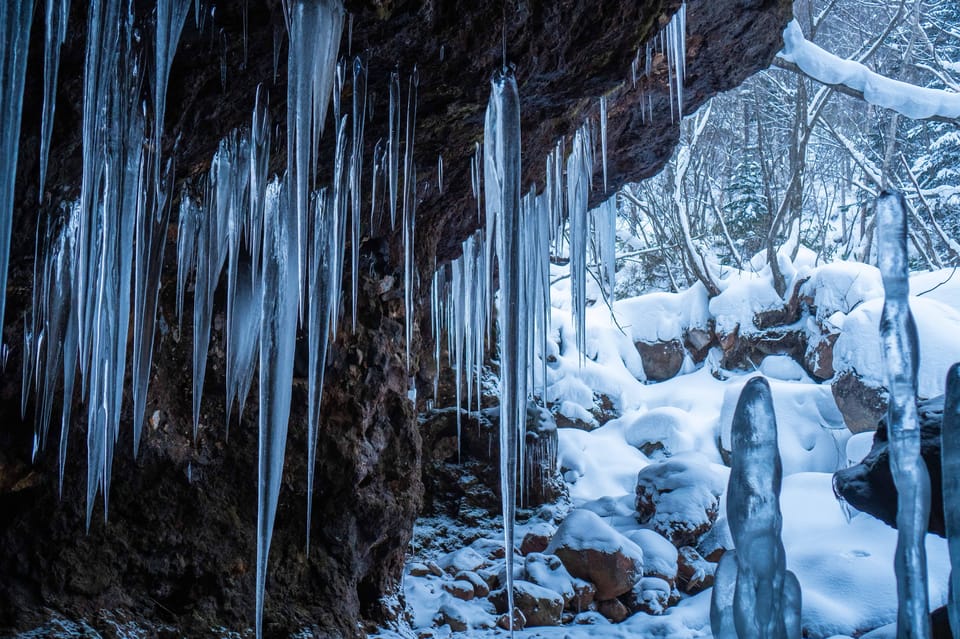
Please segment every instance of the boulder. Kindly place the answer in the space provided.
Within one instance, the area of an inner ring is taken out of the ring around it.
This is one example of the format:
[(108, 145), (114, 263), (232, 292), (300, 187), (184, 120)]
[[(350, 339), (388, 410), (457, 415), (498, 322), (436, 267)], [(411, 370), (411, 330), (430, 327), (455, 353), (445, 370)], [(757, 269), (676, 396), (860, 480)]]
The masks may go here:
[[(835, 494), (857, 510), (871, 514), (891, 526), (896, 528), (897, 493), (890, 470), (887, 427), (885, 421), (881, 421), (874, 436), (874, 443), (869, 453), (859, 464), (837, 471), (832, 478)], [(921, 430), (921, 454), (930, 474), (931, 502), (928, 531), (941, 536), (945, 536), (940, 449), (940, 434), (943, 409), (943, 396), (917, 403)]]
[(612, 623), (619, 623), (625, 620), (630, 614), (630, 610), (618, 599), (599, 601), (597, 604), (597, 612)]
[(465, 603), (455, 599), (446, 601), (441, 607), (434, 618), (434, 623), (438, 626), (448, 625), (453, 632), (462, 632), (475, 629), (489, 629), (494, 627), (496, 619), (493, 615), (474, 605)]
[(833, 348), (840, 334), (837, 330), (819, 336), (818, 339), (809, 339), (804, 357), (805, 368), (810, 375), (819, 381), (824, 381), (833, 377), (835, 373), (833, 362)]
[(551, 538), (556, 531), (556, 527), (547, 522), (542, 522), (534, 525), (524, 536), (520, 548), (520, 553), (526, 556), (531, 553), (536, 553), (543, 552), (548, 545)]
[(472, 585), (474, 596), (479, 597), (486, 597), (489, 593), (490, 590), (488, 585), (484, 579), (474, 572), (468, 571), (460, 571), (455, 577), (455, 581), (460, 582), (466, 582)]
[(614, 598), (630, 590), (643, 571), (643, 552), (641, 548), (611, 527), (595, 513), (584, 509), (579, 509), (570, 513), (560, 526), (547, 548), (546, 553), (558, 556), (569, 574), (592, 583), (596, 588), (596, 598), (600, 600)]
[(879, 423), (886, 413), (887, 408), (888, 396), (886, 389), (880, 388), (867, 383), (854, 371), (846, 371), (839, 374), (830, 386), (837, 405), (849, 430), (853, 433), (857, 433), (876, 430)]
[(654, 530), (646, 529), (640, 529), (628, 533), (627, 537), (642, 548), (644, 555), (644, 564), (643, 577), (658, 577), (673, 585), (677, 579), (678, 561), (678, 550), (671, 542)]
[(678, 408), (668, 406), (655, 408), (641, 414), (626, 425), (625, 430), (626, 441), (649, 457), (656, 458), (670, 457), (675, 454), (691, 450), (694, 445), (690, 432), (690, 417), (688, 412)]
[(475, 571), (485, 565), (487, 561), (482, 555), (472, 548), (467, 547), (459, 549), (441, 557), (437, 562), (442, 569), (452, 575), (462, 571)]
[(582, 579), (576, 578), (569, 574), (558, 556), (538, 553), (532, 553), (525, 558), (524, 569), (527, 581), (558, 593), (563, 597), (565, 609), (578, 612), (585, 609), (593, 602), (596, 590), (593, 584)]
[(719, 513), (720, 497), (724, 490), (726, 478), (714, 468), (706, 458), (696, 453), (686, 453), (664, 461), (651, 464), (639, 472), (636, 489), (637, 520), (662, 535), (677, 547), (696, 545), (700, 538), (712, 527)]
[(650, 381), (663, 381), (674, 377), (680, 370), (684, 360), (685, 350), (680, 339), (660, 342), (650, 342), (639, 341), (634, 344), (641, 358), (646, 379)]
[(621, 597), (628, 609), (634, 612), (642, 612), (652, 615), (662, 615), (672, 602), (672, 589), (666, 581), (653, 577), (645, 577), (637, 582), (628, 594)]
[[(529, 582), (519, 580), (513, 582), (513, 595), (515, 608), (523, 614), (526, 627), (560, 625), (564, 602), (563, 597), (554, 591)], [(502, 588), (491, 593), (489, 598), (496, 608), (498, 613), (507, 613), (507, 595), (506, 588)]]
[(679, 550), (677, 574), (679, 583), (684, 592), (688, 594), (695, 594), (713, 586), (717, 564), (705, 560), (695, 548), (685, 546)]
[[(519, 608), (515, 607), (513, 613), (513, 630), (523, 630), (526, 625), (526, 620)], [(504, 630), (511, 630), (510, 617), (504, 612), (497, 620), (496, 626)]]
[(458, 599), (465, 601), (471, 601), (475, 596), (475, 588), (471, 582), (464, 580), (445, 581), (442, 586), (443, 590)]

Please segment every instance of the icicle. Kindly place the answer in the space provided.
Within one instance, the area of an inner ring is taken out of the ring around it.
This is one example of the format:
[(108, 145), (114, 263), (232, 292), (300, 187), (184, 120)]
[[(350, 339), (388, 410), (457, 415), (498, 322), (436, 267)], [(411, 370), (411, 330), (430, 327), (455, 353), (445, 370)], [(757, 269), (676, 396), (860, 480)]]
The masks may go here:
[(444, 190), (443, 185), (443, 160), (442, 155), (438, 155), (437, 168), (438, 190), (440, 195), (442, 195)]
[(379, 227), (382, 220), (382, 211), (383, 187), (382, 183), (385, 178), (384, 172), (385, 152), (382, 138), (377, 140), (373, 153), (371, 189), (371, 199), (370, 222), (371, 232)]
[(183, 303), (189, 275), (193, 271), (196, 257), (199, 209), (187, 192), (185, 187), (181, 194), (178, 218), (177, 243), (177, 264), (176, 309), (178, 321), (178, 331), (182, 333)]
[(333, 287), (331, 275), (335, 272), (330, 265), (331, 260), (336, 259), (336, 224), (325, 188), (314, 195), (309, 275), (308, 364), (308, 439), (306, 548), (309, 554), (317, 441), (319, 428), (321, 403), (331, 322), (330, 291)]
[(60, 48), (65, 39), (70, 7), (70, 0), (46, 0), (45, 42), (44, 47), (44, 90), (40, 148), (40, 177), (38, 195), (41, 203), (43, 199), (55, 110), (56, 94), (60, 52)]
[[(171, 191), (174, 180), (173, 164), (169, 163), (162, 182), (155, 183), (156, 199), (136, 213), (135, 234), (136, 252), (133, 326), (132, 393), (134, 412), (133, 416), (134, 430), (133, 444), (135, 457), (137, 456), (146, 410), (146, 399), (152, 360), (157, 308), (166, 240), (166, 234), (172, 202)], [(184, 3), (184, 16), (188, 6)]]
[(2, 329), (5, 308), (6, 282), (8, 268), (13, 217), (13, 203), (19, 143), (25, 71), (29, 49), (29, 37), (34, 5), (33, 0), (22, 2), (4, 2), (0, 8), (0, 157), (5, 158), (3, 169), (0, 173), (0, 329)]
[(271, 137), (267, 94), (262, 85), (258, 85), (257, 89), (250, 133), (250, 192), (249, 220), (246, 231), (247, 245), (248, 251), (251, 255), (252, 265), (251, 270), (255, 277), (259, 277), (260, 263), (265, 192), (269, 167)]
[(930, 506), (930, 482), (926, 467), (920, 457), (921, 437), (916, 405), (918, 358), (918, 341), (915, 323), (909, 307), (909, 274), (906, 208), (902, 195), (895, 192), (885, 192), (878, 198), (876, 207), (878, 264), (884, 284), (885, 298), (880, 321), (880, 332), (886, 383), (890, 396), (887, 417), (891, 471), (899, 497), (897, 515), (898, 541), (895, 564), (898, 586), (898, 637), (929, 638), (931, 630), (929, 615), (924, 538), (926, 533)]
[(282, 475), (291, 399), (297, 322), (299, 287), (297, 276), (297, 217), (284, 186), (276, 180), (267, 186), (265, 203), (261, 326), (260, 330), (261, 344), (259, 370), (259, 459), (256, 594), (256, 636), (262, 637), (262, 614), (268, 557)]
[(398, 72), (394, 71), (390, 74), (389, 97), (389, 127), (387, 147), (387, 165), (391, 229), (395, 228), (396, 219), (399, 161), (400, 111), (400, 88)]
[(507, 583), (508, 612), (511, 636), (513, 632), (513, 612), (514, 520), (517, 492), (518, 453), (524, 430), (526, 407), (526, 354), (523, 318), (522, 225), (520, 203), (520, 114), (516, 80), (511, 70), (504, 69), (491, 80), (491, 94), (486, 113), (484, 134), (485, 158), (484, 180), (487, 219), (497, 219), (497, 252), (499, 260), (500, 300), (499, 324), (501, 369), (500, 396), (500, 467)]
[(333, 237), (332, 244), (333, 254), (330, 258), (331, 280), (328, 305), (330, 314), (331, 332), (336, 335), (338, 328), (342, 287), (343, 264), (345, 256), (346, 239), (347, 184), (345, 180), (346, 156), (346, 124), (349, 117), (345, 115), (338, 120), (335, 152), (333, 186), (333, 200), (331, 204), (332, 210), (331, 232)]
[(586, 347), (585, 317), (586, 311), (586, 261), (588, 226), (587, 211), (589, 186), (592, 174), (590, 151), (591, 146), (589, 129), (583, 125), (575, 134), (570, 156), (567, 161), (567, 197), (570, 220), (570, 267), (572, 295), (572, 311), (576, 342), (580, 363), (584, 362)]
[(941, 435), (941, 454), (945, 529), (951, 562), (951, 570), (948, 607), (948, 616), (954, 639), (960, 638), (960, 364), (954, 364), (947, 373)]
[(361, 233), (361, 206), (362, 202), (361, 183), (363, 160), (363, 142), (364, 124), (366, 117), (366, 84), (367, 70), (358, 56), (353, 63), (353, 84), (352, 99), (353, 113), (352, 128), (353, 132), (349, 173), (349, 186), (351, 197), (351, 328), (356, 333), (359, 274), (359, 256)]
[(410, 354), (414, 322), (413, 313), (415, 265), (414, 256), (416, 189), (416, 181), (414, 161), (414, 149), (417, 101), (417, 91), (419, 80), (417, 68), (415, 66), (409, 79), (407, 101), (404, 160), (404, 175), (402, 216), (404, 259), (404, 287), (405, 337), (406, 368), (410, 370)]
[(162, 149), (166, 95), (170, 69), (189, 8), (189, 0), (157, 0), (156, 11), (156, 28), (154, 94), (154, 120), (153, 143), (155, 167), (154, 176), (155, 184), (160, 185), (160, 169), (162, 162)]
[(606, 96), (601, 96), (600, 101), (600, 121), (601, 143), (602, 165), (603, 189), (603, 193), (606, 194), (608, 190), (608, 149), (607, 126), (607, 103)]
[(617, 206), (615, 194), (592, 211), (594, 234), (594, 244), (598, 249), (599, 279), (601, 283), (604, 297), (611, 308), (614, 301), (616, 262), (615, 246), (616, 241)]
[(735, 567), (725, 562), (722, 572), (718, 571), (715, 595), (711, 604), (711, 624), (718, 639), (730, 637), (730, 613), (717, 607), (728, 604), (732, 594), (732, 619), (736, 632), (732, 635), (741, 639), (800, 639), (800, 594), (798, 581), (785, 567), (785, 555), (781, 537), (782, 518), (779, 503), (782, 469), (777, 440), (777, 426), (769, 384), (764, 377), (755, 377), (748, 381), (740, 395), (733, 419), (733, 455), (727, 493), (727, 512), (731, 535), (737, 549)]
[(301, 313), (305, 306), (302, 296), (306, 285), (306, 255), (308, 247), (307, 226), (310, 209), (309, 198), (313, 176), (316, 172), (318, 142), (322, 132), (333, 86), (337, 55), (343, 26), (344, 10), (340, 0), (293, 0), (289, 10), (289, 36), (287, 102), (287, 177), (291, 200), (297, 221), (297, 248), (298, 280), (301, 293)]

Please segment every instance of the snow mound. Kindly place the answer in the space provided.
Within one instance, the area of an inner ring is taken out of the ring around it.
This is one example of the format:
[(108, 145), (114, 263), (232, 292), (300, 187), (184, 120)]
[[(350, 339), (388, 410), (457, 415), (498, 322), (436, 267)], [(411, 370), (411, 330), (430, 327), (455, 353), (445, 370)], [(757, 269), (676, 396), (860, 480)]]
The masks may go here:
[[(807, 471), (832, 472), (846, 465), (845, 455), (841, 453), (849, 436), (829, 385), (799, 384), (769, 379), (778, 429), (778, 441), (784, 475)], [(744, 385), (749, 378), (742, 378), (727, 385), (720, 417), (720, 430), (721, 446), (729, 452), (732, 446), (732, 421), (737, 402)]]
[(652, 457), (669, 457), (678, 453), (689, 451), (694, 448), (694, 441), (691, 435), (690, 417), (688, 412), (677, 408), (667, 406), (652, 409), (637, 416), (625, 426), (625, 438), (627, 443)]
[(813, 272), (810, 278), (800, 289), (801, 296), (812, 299), (815, 307), (817, 320), (822, 322), (837, 312), (847, 314), (863, 302), (884, 297), (884, 290), (880, 273), (876, 267), (858, 262), (839, 261), (821, 266)]
[[(943, 393), (943, 386), (947, 371), (952, 364), (960, 359), (960, 311), (927, 296), (910, 298), (910, 306), (916, 322), (920, 347), (918, 385), (918, 395), (923, 398), (935, 397)], [(848, 371), (856, 372), (865, 382), (877, 387), (885, 387), (884, 371), (879, 338), (879, 325), (883, 304), (883, 299), (875, 299), (864, 303), (842, 319), (842, 331), (834, 347), (834, 367), (837, 373)]]

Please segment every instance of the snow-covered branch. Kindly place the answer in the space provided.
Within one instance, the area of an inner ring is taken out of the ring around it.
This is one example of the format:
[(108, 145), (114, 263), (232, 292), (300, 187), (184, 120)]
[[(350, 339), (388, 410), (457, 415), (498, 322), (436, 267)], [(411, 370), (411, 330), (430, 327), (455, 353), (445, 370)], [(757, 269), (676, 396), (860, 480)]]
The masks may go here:
[(784, 32), (784, 48), (773, 64), (781, 68), (801, 73), (820, 83), (830, 86), (839, 92), (859, 98), (877, 106), (890, 109), (912, 119), (927, 119), (960, 124), (960, 94), (937, 89), (922, 87), (891, 79), (874, 72), (859, 62), (843, 59), (806, 40), (798, 23), (794, 20), (789, 23)]

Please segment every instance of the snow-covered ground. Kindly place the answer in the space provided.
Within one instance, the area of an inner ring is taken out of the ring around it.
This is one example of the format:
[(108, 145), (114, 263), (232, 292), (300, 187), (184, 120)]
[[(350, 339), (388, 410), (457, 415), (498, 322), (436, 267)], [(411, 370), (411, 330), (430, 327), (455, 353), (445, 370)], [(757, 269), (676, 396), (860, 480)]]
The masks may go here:
[[(646, 569), (676, 560), (669, 543), (652, 530), (656, 521), (638, 522), (634, 499), (640, 470), (672, 461), (690, 471), (673, 486), (671, 509), (679, 518), (700, 516), (713, 484), (721, 491), (719, 515), (705, 545), (732, 547), (725, 521), (727, 470), (722, 461), (729, 444), (732, 413), (741, 389), (751, 376), (767, 377), (774, 397), (784, 475), (781, 502), (787, 568), (795, 573), (802, 587), (804, 633), (810, 637), (857, 636), (895, 621), (897, 601), (893, 563), (898, 532), (869, 515), (849, 510), (834, 497), (831, 472), (860, 460), (872, 445), (869, 432), (851, 437), (827, 383), (818, 383), (790, 356), (767, 356), (755, 371), (724, 371), (716, 348), (700, 365), (687, 356), (678, 375), (661, 383), (647, 383), (635, 342), (680, 339), (690, 329), (706, 329), (712, 321), (718, 333), (738, 327), (741, 335), (755, 331), (754, 314), (783, 305), (762, 269), (759, 273), (730, 273), (720, 296), (709, 301), (701, 285), (677, 294), (655, 293), (616, 302), (613, 317), (602, 302), (588, 309), (585, 363), (581, 366), (570, 318), (568, 290), (554, 286), (553, 334), (547, 383), (548, 401), (567, 418), (595, 425), (591, 412), (599, 395), (608, 397), (619, 417), (591, 430), (559, 428), (559, 465), (572, 502), (531, 513), (518, 525), (516, 545), (532, 530), (549, 538), (568, 511), (589, 510), (628, 540), (636, 541)], [(851, 262), (817, 266), (804, 250), (786, 270), (793, 283), (809, 277), (800, 292), (815, 301), (816, 316), (804, 315), (797, 326), (815, 340), (827, 329), (840, 333), (833, 352), (836, 371), (854, 371), (868, 381), (882, 385), (877, 326), (884, 291), (875, 268)], [(445, 556), (440, 550), (421, 549), (410, 557), (402, 587), (411, 626), (384, 630), (380, 636), (479, 637), (506, 633), (494, 626), (499, 616), (488, 599), (478, 596), (467, 602), (452, 594), (453, 573), (462, 570), (490, 577), (503, 570), (502, 533), (494, 527), (468, 548)], [(948, 270), (916, 274), (911, 280), (912, 305), (920, 333), (920, 395), (940, 395), (947, 367), (960, 357), (960, 275)], [(581, 612), (571, 624), (523, 629), (519, 637), (670, 637), (676, 639), (711, 636), (709, 617), (711, 590), (684, 596), (662, 614), (635, 613), (621, 623), (611, 623), (595, 612)], [(945, 604), (950, 564), (945, 540), (931, 535), (927, 539), (930, 603), (933, 608)], [(425, 569), (430, 561), (457, 567), (434, 574)], [(455, 633), (446, 620), (464, 620), (470, 630)]]

